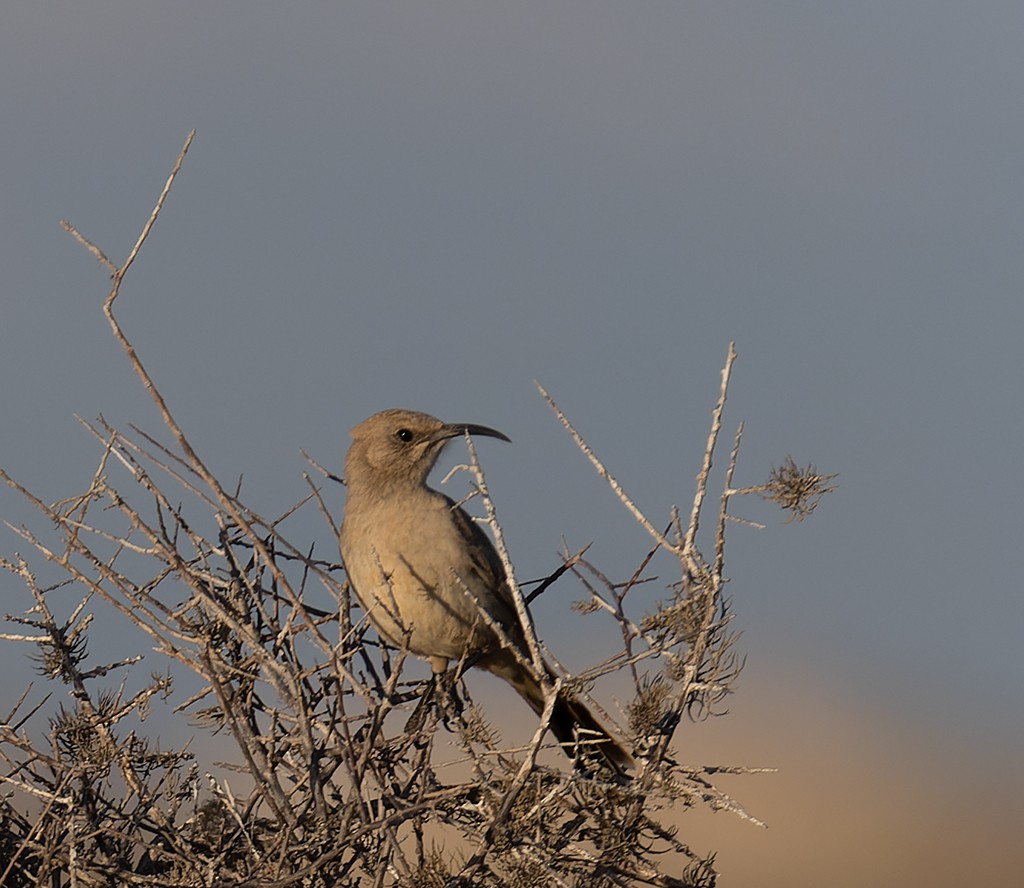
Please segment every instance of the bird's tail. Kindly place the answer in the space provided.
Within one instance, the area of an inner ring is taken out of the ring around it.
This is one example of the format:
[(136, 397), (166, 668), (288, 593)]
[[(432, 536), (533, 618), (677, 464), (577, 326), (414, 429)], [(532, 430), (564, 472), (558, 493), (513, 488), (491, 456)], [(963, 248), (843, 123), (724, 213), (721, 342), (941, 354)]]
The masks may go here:
[[(610, 734), (583, 703), (564, 691), (560, 691), (556, 699), (550, 722), (551, 730), (566, 756), (583, 760), (600, 761), (617, 775), (623, 775), (635, 765), (630, 755)], [(505, 680), (516, 690), (538, 715), (543, 713), (545, 706), (544, 692), (540, 684), (509, 650), (505, 649), (498, 654), (483, 658), (476, 664)], [(544, 667), (551, 679), (556, 677), (546, 663)]]

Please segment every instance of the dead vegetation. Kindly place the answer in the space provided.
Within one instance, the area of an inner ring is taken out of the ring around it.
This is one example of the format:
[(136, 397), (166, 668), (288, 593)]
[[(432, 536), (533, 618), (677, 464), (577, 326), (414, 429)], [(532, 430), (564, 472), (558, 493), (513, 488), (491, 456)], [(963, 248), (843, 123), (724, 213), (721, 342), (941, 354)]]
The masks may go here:
[[(689, 516), (675, 512), (661, 531), (629, 499), (546, 392), (541, 391), (563, 425), (652, 539), (635, 568), (612, 580), (580, 553), (566, 553), (550, 578), (523, 598), (527, 604), (565, 573), (574, 574), (584, 593), (576, 609), (617, 625), (622, 649), (604, 653), (595, 667), (562, 679), (582, 696), (611, 672), (627, 677), (633, 692), (621, 723), (602, 709), (634, 754), (637, 768), (629, 781), (571, 766), (549, 752), (544, 719), (511, 746), (461, 684), (462, 712), (417, 706), (424, 684), (403, 651), (381, 647), (351, 604), (336, 550), (288, 536), (296, 515), (318, 510), (326, 539), (336, 538), (337, 523), (321, 490), (339, 480), (328, 471), (311, 471), (305, 496), (283, 515), (264, 517), (212, 473), (189, 442), (114, 314), (121, 284), (154, 225), (191, 142), (190, 136), (146, 226), (121, 267), (66, 225), (113, 275), (104, 310), (114, 335), (163, 418), (161, 435), (88, 422), (98, 453), (97, 469), (81, 493), (50, 505), (3, 471), (0, 476), (29, 500), (48, 525), (46, 532), (15, 528), (29, 554), (1, 561), (25, 585), (25, 609), (8, 619), (4, 640), (25, 645), (47, 687), (27, 690), (0, 721), (0, 885), (11, 886), (171, 885), (176, 886), (484, 886), (714, 885), (714, 860), (694, 852), (667, 822), (688, 806), (707, 805), (756, 821), (714, 784), (714, 774), (747, 769), (683, 765), (672, 747), (681, 720), (709, 716), (732, 690), (740, 669), (723, 574), (730, 499), (761, 492), (801, 519), (813, 509), (833, 478), (787, 461), (764, 486), (732, 489), (742, 429), (734, 436), (721, 495), (708, 498), (708, 482), (735, 352), (729, 349)], [(228, 743), (231, 760), (217, 767), (185, 745), (169, 750), (145, 734), (148, 717), (179, 718)], [(111, 659), (89, 649), (90, 628), (96, 620), (116, 620), (142, 634), (154, 653)], [(655, 604), (649, 582), (654, 561), (674, 566), (676, 579)], [(470, 479), (494, 532), (499, 530), (474, 454)], [(698, 528), (711, 503), (713, 551), (706, 557), (697, 546)]]

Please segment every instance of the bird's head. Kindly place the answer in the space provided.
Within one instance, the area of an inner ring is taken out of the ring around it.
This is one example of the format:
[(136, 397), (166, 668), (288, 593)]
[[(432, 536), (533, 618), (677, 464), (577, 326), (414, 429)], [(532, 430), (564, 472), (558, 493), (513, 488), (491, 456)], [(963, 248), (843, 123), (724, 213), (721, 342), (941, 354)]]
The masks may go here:
[(506, 435), (489, 427), (468, 423), (446, 423), (426, 413), (402, 409), (391, 409), (374, 414), (351, 430), (352, 441), (345, 463), (346, 482), (350, 486), (369, 485), (379, 489), (395, 486), (422, 486), (444, 447), (451, 439), (465, 434), (487, 436), (509, 441)]

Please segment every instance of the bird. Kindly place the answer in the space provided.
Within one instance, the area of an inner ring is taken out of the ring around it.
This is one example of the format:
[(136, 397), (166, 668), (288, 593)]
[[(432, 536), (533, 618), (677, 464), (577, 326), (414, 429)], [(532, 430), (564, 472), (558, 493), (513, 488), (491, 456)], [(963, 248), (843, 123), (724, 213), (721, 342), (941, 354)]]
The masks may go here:
[[(526, 639), (501, 558), (492, 541), (475, 520), (451, 498), (428, 486), (427, 479), (443, 449), (454, 438), (472, 434), (510, 441), (506, 435), (490, 427), (469, 423), (447, 423), (423, 412), (391, 408), (374, 414), (353, 428), (345, 463), (346, 505), (338, 539), (341, 557), (353, 593), (381, 640), (428, 660), (436, 680), (446, 673), (449, 662), (467, 663), (496, 675), (513, 687), (538, 716), (545, 710), (543, 685), (533, 669)], [(633, 765), (630, 755), (583, 704), (565, 690), (558, 691), (549, 725), (560, 747), (571, 758), (599, 762), (621, 776)], [(547, 663), (541, 663), (545, 679), (554, 680), (555, 674)]]

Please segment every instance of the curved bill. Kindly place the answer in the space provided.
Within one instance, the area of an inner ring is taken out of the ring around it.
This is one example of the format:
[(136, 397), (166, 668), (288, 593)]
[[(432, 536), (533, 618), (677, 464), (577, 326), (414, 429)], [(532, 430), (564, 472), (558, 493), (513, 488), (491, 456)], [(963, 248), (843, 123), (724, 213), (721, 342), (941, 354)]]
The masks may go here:
[(485, 436), (499, 439), (511, 443), (511, 439), (501, 432), (489, 427), (477, 424), (463, 423), (446, 423), (437, 434), (437, 439), (445, 439), (463, 435), (467, 433), (473, 436)]

